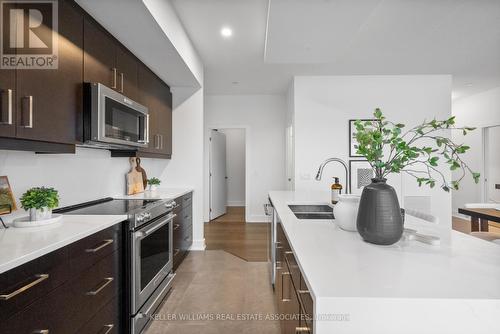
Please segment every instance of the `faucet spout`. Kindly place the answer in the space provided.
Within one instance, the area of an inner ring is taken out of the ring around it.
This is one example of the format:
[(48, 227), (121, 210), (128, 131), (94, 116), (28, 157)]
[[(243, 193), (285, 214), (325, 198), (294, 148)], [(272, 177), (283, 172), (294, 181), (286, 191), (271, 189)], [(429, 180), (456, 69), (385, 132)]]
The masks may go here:
[(323, 171), (325, 166), (331, 162), (337, 162), (341, 164), (344, 167), (346, 179), (346, 189), (345, 193), (348, 194), (350, 193), (349, 188), (349, 172), (348, 167), (345, 161), (339, 158), (329, 158), (322, 162), (318, 169), (315, 180), (320, 181), (322, 176)]

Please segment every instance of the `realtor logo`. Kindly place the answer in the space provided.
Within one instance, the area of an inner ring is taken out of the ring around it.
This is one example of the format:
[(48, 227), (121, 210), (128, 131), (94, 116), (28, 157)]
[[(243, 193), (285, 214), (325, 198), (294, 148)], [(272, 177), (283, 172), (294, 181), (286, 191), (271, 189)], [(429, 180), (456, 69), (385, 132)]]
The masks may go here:
[(24, 1), (0, 0), (1, 10), (0, 18), (1, 36), (1, 58), (0, 69), (57, 69), (58, 65), (58, 25), (57, 0), (38, 0)]

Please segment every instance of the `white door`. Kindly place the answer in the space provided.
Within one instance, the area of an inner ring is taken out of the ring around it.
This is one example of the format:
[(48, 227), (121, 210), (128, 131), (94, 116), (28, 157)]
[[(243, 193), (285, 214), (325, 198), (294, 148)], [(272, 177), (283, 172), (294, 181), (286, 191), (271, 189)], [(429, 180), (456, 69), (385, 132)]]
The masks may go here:
[(227, 198), (226, 157), (226, 135), (215, 130), (211, 130), (210, 143), (210, 221), (226, 213)]

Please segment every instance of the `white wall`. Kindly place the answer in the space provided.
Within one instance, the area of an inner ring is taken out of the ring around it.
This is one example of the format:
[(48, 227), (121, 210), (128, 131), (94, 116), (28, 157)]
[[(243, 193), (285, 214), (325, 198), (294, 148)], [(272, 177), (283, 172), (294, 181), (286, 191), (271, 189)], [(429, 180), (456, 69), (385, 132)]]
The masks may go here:
[[(203, 108), (203, 89), (200, 89), (193, 95), (179, 105), (173, 111), (173, 149), (172, 160), (166, 167), (162, 174), (162, 186), (171, 187), (189, 187), (194, 189), (193, 196), (193, 244), (192, 249), (204, 249), (205, 245), (204, 238), (203, 211), (203, 196), (204, 192), (203, 167), (203, 125), (204, 121)], [(173, 92), (177, 92), (183, 88), (176, 88)], [(176, 98), (174, 93), (174, 103)]]
[[(208, 128), (246, 128), (246, 201), (247, 205), (246, 216), (248, 222), (267, 221), (262, 205), (267, 202), (267, 198), (269, 190), (281, 190), (285, 188), (285, 116), (286, 102), (284, 96), (270, 95), (206, 95), (205, 100), (205, 131), (206, 135), (205, 145), (208, 146)], [(205, 185), (208, 181), (208, 150), (205, 148)], [(208, 221), (208, 191), (205, 191), (205, 221)]]
[(500, 190), (495, 188), (495, 184), (500, 184), (500, 126), (488, 128), (488, 133), (487, 166), (487, 175), (488, 180), (487, 185), (487, 193), (486, 201), (500, 203)]
[[(341, 176), (342, 182), (345, 186), (344, 172), (341, 166), (331, 164), (325, 168), (323, 180), (319, 182), (314, 180), (317, 169), (322, 161), (330, 157), (337, 157), (347, 161), (349, 158), (348, 119), (370, 118), (375, 108), (380, 107), (389, 119), (411, 126), (433, 118), (443, 119), (451, 116), (451, 76), (324, 76), (320, 77), (300, 76), (294, 78), (295, 157), (295, 189), (317, 189), (328, 190), (334, 176)], [(413, 178), (405, 176), (394, 176), (389, 179), (389, 183), (395, 187), (400, 197), (401, 206), (404, 206), (404, 196), (416, 196), (424, 194), (432, 197), (432, 212), (438, 216), (444, 224), (451, 226), (451, 195), (439, 189), (419, 188)], [(444, 167), (443, 171), (449, 178), (450, 174)]]
[(227, 206), (245, 206), (245, 153), (246, 155), (245, 146), (245, 129), (218, 129), (218, 131), (226, 135), (226, 173), (228, 178), (227, 181)]
[[(471, 147), (470, 151), (464, 155), (464, 159), (474, 171), (480, 172), (484, 175), (484, 167), (483, 150), (484, 146), (483, 133), (486, 127), (496, 126), (500, 125), (500, 87), (498, 87), (487, 91), (467, 97), (454, 100), (452, 106), (452, 114), (456, 117), (457, 125), (462, 126), (478, 127), (475, 131), (470, 132), (467, 136), (463, 136), (459, 133), (453, 133), (452, 137), (455, 141), (463, 143)], [(459, 207), (463, 207), (465, 203), (476, 203), (489, 200), (482, 197), (483, 189), (483, 179), (479, 185), (474, 183), (468, 176), (462, 183), (459, 190), (453, 192), (453, 212), (457, 213)], [(454, 173), (454, 177), (458, 177), (458, 173)]]
[[(58, 154), (52, 155), (18, 151), (0, 151), (0, 175), (7, 175), (18, 203), (21, 195), (28, 189), (35, 186), (50, 186), (56, 188), (60, 194), (60, 207), (125, 193), (125, 175), (130, 169), (128, 158), (110, 158), (110, 151), (97, 149), (77, 148), (76, 154)], [(143, 159), (142, 164), (150, 177), (155, 176), (160, 177), (170, 161), (157, 159)]]

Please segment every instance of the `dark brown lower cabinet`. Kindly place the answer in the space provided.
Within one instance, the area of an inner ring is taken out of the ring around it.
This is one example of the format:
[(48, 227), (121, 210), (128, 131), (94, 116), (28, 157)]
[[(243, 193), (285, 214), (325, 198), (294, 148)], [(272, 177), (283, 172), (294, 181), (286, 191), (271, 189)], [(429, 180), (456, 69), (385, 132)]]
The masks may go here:
[(297, 334), (301, 333), (308, 334), (313, 334), (313, 329), (312, 298), (308, 289), (289, 243), (283, 230), (281, 224), (277, 224), (277, 242), (275, 247), (277, 264), (276, 272), (275, 291), (275, 296), (278, 308), (278, 312), (281, 316), (281, 334)]
[(176, 217), (174, 218), (173, 235), (173, 247), (174, 251), (173, 266), (174, 272), (182, 262), (186, 255), (187, 255), (192, 244), (192, 192), (176, 199), (175, 200), (178, 206), (174, 210)]
[[(122, 261), (121, 234), (116, 231), (121, 228), (119, 224), (92, 236), (88, 237), (0, 275), (0, 313), (2, 317), (0, 324), (0, 333), (30, 334), (35, 333), (65, 334), (76, 333), (120, 333), (120, 325)], [(78, 258), (82, 261), (80, 266), (71, 265), (72, 258)], [(101, 242), (94, 237), (96, 236), (108, 238)]]

